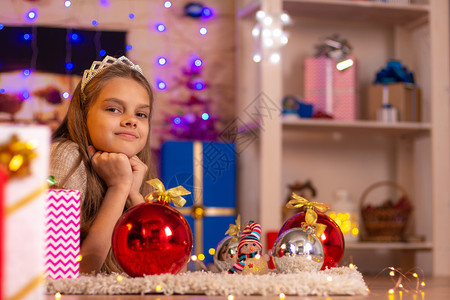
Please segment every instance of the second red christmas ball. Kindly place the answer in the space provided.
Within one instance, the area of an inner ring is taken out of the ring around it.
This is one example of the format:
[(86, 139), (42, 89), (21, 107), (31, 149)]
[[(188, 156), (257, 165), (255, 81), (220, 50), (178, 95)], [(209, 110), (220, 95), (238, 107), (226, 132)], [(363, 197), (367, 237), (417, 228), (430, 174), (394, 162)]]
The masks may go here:
[[(344, 237), (339, 227), (331, 218), (324, 214), (317, 212), (317, 219), (316, 223), (322, 224), (326, 225), (326, 229), (319, 239), (320, 239), (323, 244), (324, 250), (324, 262), (321, 270), (324, 270), (326, 268), (337, 267), (343, 256), (345, 246)], [(292, 228), (300, 228), (305, 221), (306, 212), (302, 212), (293, 216), (286, 221), (283, 225), (279, 232), (279, 236), (284, 232)]]

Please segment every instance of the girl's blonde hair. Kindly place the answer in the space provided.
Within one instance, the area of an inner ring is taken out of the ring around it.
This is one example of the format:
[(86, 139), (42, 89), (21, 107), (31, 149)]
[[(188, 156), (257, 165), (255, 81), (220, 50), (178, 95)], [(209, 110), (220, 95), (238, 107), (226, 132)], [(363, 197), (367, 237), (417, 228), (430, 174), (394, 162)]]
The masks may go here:
[[(126, 65), (121, 63), (116, 63), (105, 68), (93, 77), (81, 92), (81, 80), (75, 90), (66, 115), (63, 121), (52, 135), (53, 142), (63, 142), (69, 140), (74, 142), (79, 145), (80, 159), (86, 168), (87, 177), (86, 180), (86, 191), (81, 208), (81, 242), (85, 238), (92, 223), (96, 217), (106, 192), (106, 186), (104, 181), (97, 175), (92, 166), (87, 149), (91, 142), (87, 126), (87, 115), (89, 110), (105, 85), (110, 79), (117, 78), (126, 78), (133, 79), (144, 87), (148, 93), (150, 105), (150, 113), (148, 119), (150, 129), (150, 123), (153, 104), (153, 94), (152, 89), (148, 81), (142, 74)], [(144, 178), (148, 179), (152, 178), (153, 170), (152, 170), (150, 142), (150, 131), (145, 145), (142, 151), (137, 154), (140, 160), (148, 166), (148, 171)], [(119, 272), (120, 268), (113, 257), (110, 251), (101, 271), (112, 272)], [(145, 196), (150, 192), (151, 187), (144, 182), (140, 189), (141, 194)], [(62, 186), (67, 178), (62, 178), (59, 182)]]

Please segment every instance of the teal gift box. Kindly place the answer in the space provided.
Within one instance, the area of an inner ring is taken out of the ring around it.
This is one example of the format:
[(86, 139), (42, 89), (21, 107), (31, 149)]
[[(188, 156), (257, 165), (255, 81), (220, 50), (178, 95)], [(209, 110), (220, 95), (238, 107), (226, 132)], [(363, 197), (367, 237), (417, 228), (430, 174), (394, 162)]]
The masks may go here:
[(167, 189), (181, 185), (192, 193), (184, 197), (186, 201), (184, 208), (177, 208), (186, 218), (193, 232), (194, 244), (193, 254), (199, 255), (204, 254), (204, 264), (213, 263), (213, 252), (209, 249), (215, 249), (218, 243), (222, 239), (230, 224), (234, 224), (236, 216), (236, 158), (235, 145), (231, 143), (192, 141), (169, 141), (162, 144), (161, 155), (161, 177)]

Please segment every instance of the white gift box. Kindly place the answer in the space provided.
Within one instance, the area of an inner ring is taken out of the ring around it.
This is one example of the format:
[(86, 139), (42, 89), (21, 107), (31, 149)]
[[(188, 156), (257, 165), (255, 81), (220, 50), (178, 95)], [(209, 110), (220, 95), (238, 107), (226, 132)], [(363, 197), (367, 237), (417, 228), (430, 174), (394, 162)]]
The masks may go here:
[(16, 136), (18, 140), (28, 143), (37, 157), (30, 161), (30, 173), (20, 177), (11, 176), (6, 182), (3, 193), (4, 201), (2, 205), (3, 213), (1, 221), (3, 229), (1, 254), (3, 260), (1, 266), (1, 299), (44, 299), (42, 286), (43, 280), (44, 260), (45, 209), (50, 149), (50, 130), (47, 126), (3, 125), (0, 128), (0, 145), (6, 145), (10, 144), (12, 137)]

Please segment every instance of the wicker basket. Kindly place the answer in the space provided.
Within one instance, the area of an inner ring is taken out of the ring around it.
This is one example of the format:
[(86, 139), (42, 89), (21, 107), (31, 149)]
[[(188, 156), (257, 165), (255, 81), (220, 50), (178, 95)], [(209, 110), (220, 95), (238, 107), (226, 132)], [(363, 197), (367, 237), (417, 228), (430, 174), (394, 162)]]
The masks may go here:
[[(363, 193), (360, 200), (360, 206), (363, 223), (367, 233), (366, 240), (385, 241), (397, 241), (402, 240), (403, 234), (407, 224), (412, 208), (412, 207), (407, 194), (404, 188), (394, 182), (388, 181), (381, 181), (383, 182), (378, 182), (368, 187)], [(405, 203), (408, 204), (401, 207), (372, 207), (364, 203), (369, 193), (373, 191), (373, 190), (383, 186), (388, 186), (393, 187), (402, 193), (401, 199)]]

